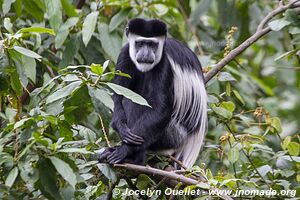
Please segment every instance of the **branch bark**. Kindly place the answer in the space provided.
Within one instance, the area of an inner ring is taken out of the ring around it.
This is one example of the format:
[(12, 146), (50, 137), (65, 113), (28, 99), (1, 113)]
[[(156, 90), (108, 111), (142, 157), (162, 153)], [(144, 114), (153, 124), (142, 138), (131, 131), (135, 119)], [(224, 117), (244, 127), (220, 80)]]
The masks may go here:
[[(300, 0), (293, 0), (295, 1), (290, 1), (290, 3), (286, 5), (281, 4), (274, 10), (267, 15), (260, 23), (257, 28), (257, 31), (240, 45), (234, 49), (226, 56), (220, 61), (206, 74), (205, 79), (206, 83), (212, 78), (230, 62), (237, 56), (240, 54), (255, 42), (265, 35), (271, 31), (270, 27), (265, 27), (266, 24), (275, 16), (286, 11), (286, 10), (291, 8), (295, 9), (299, 12), (300, 4)], [(177, 181), (182, 183), (186, 185), (196, 185), (205, 181), (196, 180), (192, 178), (186, 177), (184, 175), (178, 174), (173, 171), (166, 171), (158, 169), (148, 166), (143, 166), (125, 163), (126, 164), (114, 164), (115, 167), (123, 168), (128, 170), (138, 172), (165, 177), (165, 178)], [(229, 196), (223, 195), (219, 197), (226, 200), (234, 200)], [(210, 188), (213, 190), (219, 190), (214, 188)]]
[(206, 83), (212, 78), (220, 71), (222, 70), (225, 65), (226, 65), (250, 46), (259, 39), (271, 31), (270, 27), (265, 27), (266, 24), (275, 16), (286, 11), (286, 10), (291, 8), (296, 9), (300, 7), (300, 0), (295, 0), (288, 3), (290, 4), (284, 5), (280, 4), (276, 9), (271, 12), (262, 20), (258, 26), (257, 31), (250, 37), (240, 45), (234, 49), (226, 56), (213, 67), (205, 76), (205, 81)]
[[(125, 163), (123, 164), (115, 164), (114, 167), (117, 167), (124, 168), (128, 170), (136, 172), (140, 172), (152, 175), (156, 175), (160, 176), (173, 180), (175, 180), (182, 183), (186, 185), (196, 185), (204, 181), (197, 180), (187, 177), (184, 176), (180, 174), (176, 174), (175, 172), (171, 171), (166, 171), (158, 169), (148, 166), (135, 165), (133, 164)], [(220, 192), (220, 198), (224, 199), (225, 200), (233, 200), (232, 198), (226, 195), (221, 195), (222, 193)], [(211, 188), (211, 190), (217, 190), (219, 189), (214, 188)]]

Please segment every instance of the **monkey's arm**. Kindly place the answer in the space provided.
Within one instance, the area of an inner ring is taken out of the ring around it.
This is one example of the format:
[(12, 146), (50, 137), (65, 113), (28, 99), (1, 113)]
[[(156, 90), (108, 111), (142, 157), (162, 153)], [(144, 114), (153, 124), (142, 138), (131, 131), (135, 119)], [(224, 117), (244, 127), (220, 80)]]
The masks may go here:
[(115, 94), (113, 96), (114, 106), (114, 110), (112, 118), (112, 126), (118, 133), (122, 141), (128, 144), (140, 145), (141, 144), (144, 142), (143, 138), (132, 133), (130, 129), (129, 129), (127, 125), (127, 121), (122, 102), (123, 97), (119, 95)]
[[(172, 106), (170, 106), (170, 102), (168, 100), (167, 95), (161, 95), (161, 93), (158, 93), (162, 96), (155, 95), (157, 96), (152, 98), (151, 102), (147, 102), (152, 106), (152, 108), (148, 108), (131, 129), (132, 133), (136, 135), (141, 136), (144, 140), (143, 147), (148, 147), (152, 144), (159, 140), (159, 134), (163, 133), (163, 131), (169, 123), (170, 121), (172, 110)], [(155, 104), (151, 103), (154, 102)]]
[[(114, 111), (112, 117), (112, 128), (114, 128), (118, 133), (122, 141), (128, 144), (140, 145), (144, 142), (143, 138), (133, 134), (129, 128), (128, 129), (126, 115), (123, 106), (122, 101), (124, 97), (120, 95), (116, 94), (113, 95), (114, 107)], [(125, 45), (122, 49), (117, 61), (116, 70), (120, 70), (121, 72), (126, 73), (132, 76), (132, 72), (131, 72), (133, 64), (129, 57), (129, 46)], [(122, 86), (128, 88), (130, 88), (130, 84), (132, 80), (131, 78), (120, 76), (116, 76), (113, 81), (114, 83)]]

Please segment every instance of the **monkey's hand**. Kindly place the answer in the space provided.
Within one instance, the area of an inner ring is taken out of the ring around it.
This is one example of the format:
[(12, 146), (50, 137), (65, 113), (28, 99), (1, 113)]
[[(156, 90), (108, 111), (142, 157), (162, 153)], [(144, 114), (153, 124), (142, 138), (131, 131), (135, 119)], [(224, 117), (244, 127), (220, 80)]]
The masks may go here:
[(129, 128), (126, 128), (126, 129), (125, 133), (121, 134), (121, 139), (124, 143), (134, 145), (140, 145), (144, 143), (144, 141), (143, 137), (137, 135), (133, 133), (132, 132)]

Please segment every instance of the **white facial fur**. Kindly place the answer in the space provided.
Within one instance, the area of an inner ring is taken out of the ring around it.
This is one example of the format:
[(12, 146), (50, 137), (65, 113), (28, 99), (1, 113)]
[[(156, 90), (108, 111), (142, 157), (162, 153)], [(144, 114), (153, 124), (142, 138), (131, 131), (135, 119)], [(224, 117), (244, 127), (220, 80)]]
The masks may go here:
[[(131, 33), (130, 32), (128, 36), (129, 46), (129, 52), (131, 60), (133, 61), (139, 71), (144, 72), (150, 71), (152, 69), (159, 63), (162, 57), (163, 47), (165, 39), (165, 36), (153, 37), (144, 37)], [(138, 63), (137, 60), (137, 54), (135, 46), (135, 42), (138, 41), (142, 41), (140, 40), (145, 40), (149, 41), (158, 42), (158, 47), (155, 53), (155, 58), (153, 63), (152, 64), (144, 63)]]

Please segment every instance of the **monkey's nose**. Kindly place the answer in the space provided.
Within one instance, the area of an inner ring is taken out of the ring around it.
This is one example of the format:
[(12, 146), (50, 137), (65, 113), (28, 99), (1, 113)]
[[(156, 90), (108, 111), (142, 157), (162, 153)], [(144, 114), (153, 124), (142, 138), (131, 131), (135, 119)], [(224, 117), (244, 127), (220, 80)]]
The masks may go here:
[(138, 58), (137, 61), (139, 63), (145, 63), (150, 64), (154, 63), (154, 60), (153, 59), (145, 58)]

